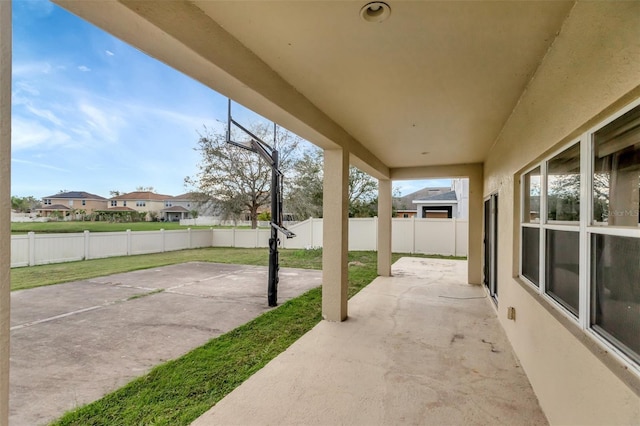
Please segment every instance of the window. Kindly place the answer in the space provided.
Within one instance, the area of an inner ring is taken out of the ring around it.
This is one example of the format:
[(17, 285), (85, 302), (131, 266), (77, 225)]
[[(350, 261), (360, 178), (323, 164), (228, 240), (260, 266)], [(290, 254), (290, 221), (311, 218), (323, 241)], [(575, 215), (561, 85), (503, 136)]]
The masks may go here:
[(640, 371), (640, 100), (634, 106), (582, 135), (579, 139), (521, 174), (520, 276), (535, 288), (544, 298), (574, 321), (598, 341)]
[(534, 285), (539, 286), (539, 275), (540, 233), (539, 228), (522, 227), (522, 275), (529, 279)]
[(82, 206), (86, 206), (86, 200), (82, 200), (81, 203)]
[(51, 205), (51, 199), (44, 199), (43, 202), (44, 205)]
[(626, 226), (637, 227), (639, 222), (640, 154), (640, 108), (636, 108), (596, 132), (593, 137), (594, 152), (592, 181), (593, 185), (593, 195), (594, 225)]
[(521, 274), (530, 280), (530, 282), (537, 286), (539, 285), (539, 275), (540, 229), (539, 225), (540, 221), (540, 207), (541, 183), (541, 168), (537, 167), (524, 175), (523, 179), (522, 230), (522, 255)]
[(592, 288), (591, 299), (591, 324), (595, 330), (609, 340), (617, 344), (637, 362), (640, 362), (640, 260), (640, 239), (610, 235), (592, 234), (591, 255), (592, 270), (591, 275)]
[(136, 204), (137, 207), (142, 207), (146, 206), (146, 202), (144, 201), (137, 201)]
[(172, 207), (172, 203), (167, 201), (165, 203), (165, 207)]
[(546, 292), (574, 315), (578, 317), (579, 301), (579, 232), (560, 231), (548, 229), (546, 231), (546, 245), (545, 249), (546, 259), (545, 269), (546, 275)]
[(524, 175), (524, 207), (523, 211), (524, 213), (523, 222), (528, 223), (539, 223), (540, 213), (540, 198), (541, 190), (540, 167), (538, 167)]
[(111, 200), (111, 207), (116, 207), (117, 205), (117, 200)]
[(127, 206), (127, 202), (125, 199), (123, 202), (123, 206), (126, 207)]
[(579, 220), (580, 184), (580, 144), (578, 143), (550, 159), (547, 164), (547, 179), (546, 192), (547, 220), (554, 221), (575, 222)]

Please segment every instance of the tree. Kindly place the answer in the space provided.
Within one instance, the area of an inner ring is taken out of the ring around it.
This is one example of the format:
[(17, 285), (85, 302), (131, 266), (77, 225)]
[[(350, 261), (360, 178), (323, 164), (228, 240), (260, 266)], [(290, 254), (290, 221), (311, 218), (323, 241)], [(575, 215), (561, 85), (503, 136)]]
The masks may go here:
[(22, 197), (12, 196), (11, 199), (11, 209), (17, 212), (22, 213), (28, 213), (33, 211), (41, 206), (41, 203), (35, 197), (31, 196)]
[(137, 186), (136, 189), (136, 191), (145, 192), (154, 192), (155, 190), (156, 189), (152, 186)]
[(312, 149), (304, 152), (302, 156), (293, 164), (292, 177), (284, 182), (284, 188), (286, 196), (285, 213), (291, 213), (298, 220), (303, 220), (312, 217), (322, 217), (323, 181), (322, 151), (317, 149)]
[[(293, 213), (297, 218), (322, 217), (323, 183), (323, 154), (320, 149), (314, 148), (306, 152), (296, 163), (293, 168), (293, 177), (285, 188), (287, 192), (287, 212)], [(371, 217), (377, 215), (377, 180), (366, 173), (350, 165), (349, 172), (349, 217)]]
[[(185, 184), (189, 187), (194, 187), (210, 199), (215, 200), (220, 214), (226, 219), (239, 217), (242, 213), (248, 213), (253, 228), (257, 228), (257, 219), (259, 207), (270, 205), (271, 167), (257, 154), (226, 143), (225, 131), (212, 132), (205, 127), (204, 134), (201, 134), (196, 149), (203, 156), (198, 166), (199, 170), (195, 176), (185, 178)], [(299, 145), (302, 139), (289, 132), (279, 129), (275, 148), (279, 151), (280, 170), (284, 173), (291, 168)], [(250, 131), (267, 143), (273, 144), (273, 128), (265, 123), (257, 123), (249, 126)], [(240, 135), (233, 134), (233, 139), (240, 139)]]

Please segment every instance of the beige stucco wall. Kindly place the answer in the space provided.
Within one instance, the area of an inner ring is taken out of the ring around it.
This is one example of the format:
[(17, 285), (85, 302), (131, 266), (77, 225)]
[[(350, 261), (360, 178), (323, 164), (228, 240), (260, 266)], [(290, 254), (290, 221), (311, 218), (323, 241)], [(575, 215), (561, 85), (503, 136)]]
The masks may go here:
[[(85, 210), (87, 214), (89, 214), (96, 210), (106, 210), (110, 205), (110, 201), (104, 200), (85, 200), (85, 206), (82, 205), (82, 199), (75, 199), (71, 200), (66, 198), (51, 198), (51, 205), (59, 204), (64, 205), (71, 208), (79, 210)], [(73, 203), (69, 202), (73, 200)]]
[[(517, 279), (519, 238), (518, 217), (519, 189), (517, 179), (521, 170), (554, 147), (570, 141), (617, 109), (640, 97), (640, 2), (578, 2), (518, 104), (485, 162), (484, 194), (499, 191), (499, 230), (498, 241), (499, 317), (546, 413), (551, 424), (638, 424), (640, 420), (640, 380), (597, 346), (587, 334), (558, 316), (541, 298), (525, 288)], [(516, 322), (505, 319), (507, 306), (516, 307)]]
[(10, 351), (9, 347), (10, 323), (10, 282), (11, 240), (10, 229), (11, 205), (10, 201), (11, 189), (11, 62), (12, 31), (11, 16), (12, 2), (0, 1), (0, 426), (8, 425), (9, 405), (9, 359)]

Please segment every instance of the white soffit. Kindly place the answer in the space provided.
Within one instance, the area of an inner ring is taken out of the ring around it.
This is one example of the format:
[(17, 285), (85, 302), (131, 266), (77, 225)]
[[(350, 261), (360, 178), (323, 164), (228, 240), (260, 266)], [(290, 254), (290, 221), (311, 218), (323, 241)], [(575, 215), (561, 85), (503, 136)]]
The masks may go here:
[(279, 75), (391, 168), (482, 162), (522, 93), (560, 29), (574, 2), (489, 2), (387, 1), (392, 13), (383, 23), (370, 23), (360, 18), (360, 9), (368, 2), (340, 1), (196, 1), (192, 2), (261, 59)]

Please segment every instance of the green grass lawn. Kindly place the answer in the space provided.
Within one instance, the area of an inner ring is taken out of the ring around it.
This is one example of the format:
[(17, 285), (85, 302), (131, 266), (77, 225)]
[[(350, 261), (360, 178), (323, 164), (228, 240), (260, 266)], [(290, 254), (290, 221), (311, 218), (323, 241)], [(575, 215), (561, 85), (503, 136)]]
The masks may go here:
[[(11, 269), (11, 290), (19, 290), (67, 282), (87, 279), (96, 277), (193, 261), (197, 261), (268, 266), (268, 248), (253, 249), (231, 248), (203, 248), (142, 255), (117, 257), (16, 268)], [(321, 269), (322, 255), (322, 250), (293, 250), (279, 249), (280, 267), (285, 267), (309, 269)]]
[[(151, 372), (94, 402), (66, 414), (52, 425), (67, 425), (188, 425), (317, 324), (321, 319), (321, 288), (316, 288), (284, 304), (176, 359), (155, 367)], [(80, 262), (74, 263), (70, 270), (91, 262), (106, 262), (74, 273), (88, 278), (99, 265), (100, 274), (119, 272), (193, 260), (240, 264), (267, 265), (267, 249), (233, 249), (211, 248), (177, 252)], [(353, 296), (377, 276), (377, 254), (373, 252), (349, 252), (349, 261), (354, 263), (349, 268), (349, 297)], [(320, 269), (322, 261), (322, 250), (280, 250), (281, 266)], [(13, 271), (52, 267), (48, 265), (40, 267), (22, 268)], [(393, 262), (404, 255), (394, 253)], [(125, 259), (138, 258), (128, 264)]]
[(11, 234), (25, 234), (29, 232), (42, 233), (77, 233), (87, 230), (91, 232), (112, 232), (125, 231), (129, 229), (132, 231), (154, 231), (162, 229), (169, 230), (180, 230), (203, 228), (207, 229), (211, 226), (182, 226), (177, 222), (130, 222), (120, 223), (102, 222), (80, 221), (63, 221), (59, 222), (11, 222)]

